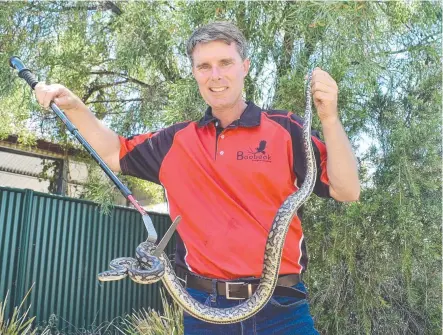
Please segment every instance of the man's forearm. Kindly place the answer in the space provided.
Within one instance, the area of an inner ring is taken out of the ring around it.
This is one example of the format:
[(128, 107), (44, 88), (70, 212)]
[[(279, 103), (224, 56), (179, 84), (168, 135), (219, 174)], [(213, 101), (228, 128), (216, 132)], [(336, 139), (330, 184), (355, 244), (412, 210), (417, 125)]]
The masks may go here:
[(106, 126), (100, 121), (95, 116), (87, 107), (87, 106), (83, 104), (74, 110), (65, 110), (64, 112), (72, 123), (76, 126), (80, 133), (94, 149), (105, 162), (113, 171), (118, 172), (120, 171), (120, 167), (118, 154), (120, 147), (120, 143), (117, 134)]
[(327, 169), (330, 185), (330, 192), (332, 197), (339, 201), (354, 201), (358, 200), (360, 193), (360, 184), (358, 175), (357, 162), (350, 143), (341, 123), (338, 118), (322, 121), (323, 133), (328, 154)]

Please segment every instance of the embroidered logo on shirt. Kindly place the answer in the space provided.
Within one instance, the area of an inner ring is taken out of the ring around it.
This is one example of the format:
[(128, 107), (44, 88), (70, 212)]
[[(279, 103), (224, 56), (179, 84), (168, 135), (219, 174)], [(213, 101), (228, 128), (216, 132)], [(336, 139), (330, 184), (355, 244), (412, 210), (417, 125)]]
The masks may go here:
[(265, 152), (267, 142), (265, 140), (261, 140), (259, 143), (258, 147), (254, 149), (250, 148), (245, 152), (246, 151), (238, 151), (237, 154), (237, 160), (247, 160), (256, 161), (271, 162), (271, 158), (270, 154)]

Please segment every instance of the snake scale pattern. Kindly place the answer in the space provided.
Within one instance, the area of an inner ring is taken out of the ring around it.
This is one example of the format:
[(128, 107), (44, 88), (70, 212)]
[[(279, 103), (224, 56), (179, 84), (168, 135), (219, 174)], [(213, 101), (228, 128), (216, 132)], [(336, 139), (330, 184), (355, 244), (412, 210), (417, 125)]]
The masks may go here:
[(310, 87), (313, 72), (309, 72), (306, 88), (306, 105), (303, 128), (303, 143), (305, 151), (306, 167), (306, 177), (299, 190), (288, 196), (276, 213), (266, 243), (265, 248), (263, 269), (258, 288), (250, 297), (237, 306), (229, 308), (216, 308), (207, 306), (196, 301), (188, 293), (175, 273), (166, 253), (162, 253), (158, 258), (152, 255), (156, 246), (150, 242), (144, 242), (139, 245), (136, 252), (137, 259), (126, 257), (114, 259), (110, 264), (111, 270), (98, 274), (98, 279), (102, 281), (119, 280), (128, 276), (137, 283), (148, 284), (161, 280), (169, 293), (178, 304), (191, 315), (206, 322), (221, 324), (240, 322), (254, 315), (261, 310), (270, 299), (277, 284), (278, 276), (285, 239), (292, 220), (298, 209), (308, 198), (312, 192), (316, 181), (316, 165), (311, 139), (311, 132), (312, 112)]

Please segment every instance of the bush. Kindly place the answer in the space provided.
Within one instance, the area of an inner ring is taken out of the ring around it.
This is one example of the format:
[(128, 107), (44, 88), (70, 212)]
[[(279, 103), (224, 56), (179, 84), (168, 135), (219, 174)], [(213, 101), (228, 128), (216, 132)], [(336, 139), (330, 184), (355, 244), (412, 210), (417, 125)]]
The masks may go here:
[(163, 309), (163, 314), (162, 314), (155, 310), (151, 309), (140, 311), (127, 316), (124, 321), (125, 321), (126, 328), (124, 331), (119, 329), (123, 334), (138, 335), (180, 335), (184, 333), (183, 324), (183, 312), (179, 305), (174, 302), (170, 303), (166, 297), (164, 291), (160, 291)]

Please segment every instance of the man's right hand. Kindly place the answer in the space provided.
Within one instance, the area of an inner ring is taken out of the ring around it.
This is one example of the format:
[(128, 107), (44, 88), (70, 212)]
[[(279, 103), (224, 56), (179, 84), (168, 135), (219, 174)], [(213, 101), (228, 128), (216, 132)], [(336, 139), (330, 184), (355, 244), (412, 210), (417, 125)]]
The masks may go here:
[(38, 102), (43, 108), (48, 109), (51, 101), (55, 103), (61, 110), (67, 111), (77, 109), (84, 105), (80, 98), (75, 95), (75, 94), (65, 87), (59, 84), (55, 84), (47, 85), (43, 82), (39, 82), (35, 87), (35, 91), (36, 97)]
[(63, 110), (68, 118), (77, 128), (80, 133), (95, 150), (110, 168), (115, 172), (120, 172), (119, 154), (120, 150), (120, 142), (117, 134), (100, 122), (81, 100), (81, 99), (64, 86), (57, 84), (47, 85), (40, 81), (35, 87), (35, 92), (38, 103), (47, 110), (52, 100), (61, 110)]

